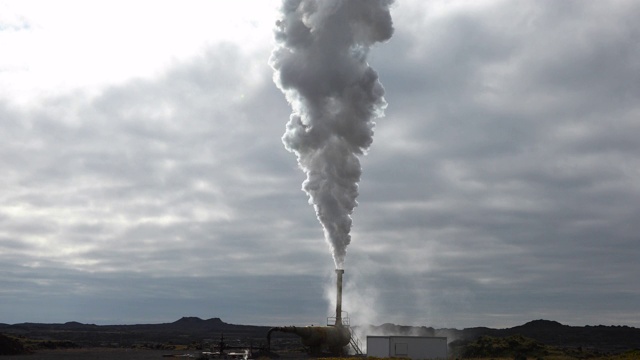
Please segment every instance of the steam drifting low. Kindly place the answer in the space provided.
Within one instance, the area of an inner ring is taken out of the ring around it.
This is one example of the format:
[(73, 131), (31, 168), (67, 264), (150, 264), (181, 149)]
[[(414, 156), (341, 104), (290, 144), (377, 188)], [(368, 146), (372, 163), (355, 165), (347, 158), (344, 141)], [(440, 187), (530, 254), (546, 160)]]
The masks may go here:
[(275, 71), (273, 80), (285, 95), (293, 110), (282, 139), (286, 149), (296, 154), (300, 168), (306, 173), (307, 177), (302, 186), (315, 210), (331, 249), (336, 268), (343, 268), (347, 247), (351, 240), (350, 232), (352, 223), (351, 215), (357, 203), (358, 187), (362, 171), (358, 156), (363, 155), (372, 143), (375, 124), (373, 120), (382, 116), (386, 105), (383, 88), (378, 80), (378, 75), (365, 61), (372, 44), (390, 39), (393, 29), (389, 8), (393, 0), (283, 0), (282, 17), (277, 23), (276, 34), (277, 45), (272, 54), (270, 64)]

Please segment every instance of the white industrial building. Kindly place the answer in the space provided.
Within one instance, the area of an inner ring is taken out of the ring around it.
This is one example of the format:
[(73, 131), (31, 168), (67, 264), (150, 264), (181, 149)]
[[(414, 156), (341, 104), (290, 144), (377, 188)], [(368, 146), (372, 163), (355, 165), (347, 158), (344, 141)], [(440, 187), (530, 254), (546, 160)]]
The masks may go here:
[(395, 357), (404, 357), (414, 359), (447, 359), (447, 337), (404, 336), (367, 336), (367, 356), (380, 358)]

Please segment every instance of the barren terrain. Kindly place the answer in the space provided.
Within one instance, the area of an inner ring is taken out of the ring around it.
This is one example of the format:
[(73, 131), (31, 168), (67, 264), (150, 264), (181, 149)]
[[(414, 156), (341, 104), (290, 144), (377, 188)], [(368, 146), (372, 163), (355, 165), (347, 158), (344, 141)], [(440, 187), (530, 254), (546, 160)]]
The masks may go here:
[(158, 360), (163, 358), (163, 355), (174, 354), (183, 354), (186, 352), (174, 351), (151, 350), (135, 349), (103, 348), (83, 348), (79, 349), (66, 349), (44, 350), (39, 350), (32, 354), (24, 355), (1, 356), (2, 360), (84, 360), (92, 359), (93, 360), (114, 360), (118, 359), (125, 360)]

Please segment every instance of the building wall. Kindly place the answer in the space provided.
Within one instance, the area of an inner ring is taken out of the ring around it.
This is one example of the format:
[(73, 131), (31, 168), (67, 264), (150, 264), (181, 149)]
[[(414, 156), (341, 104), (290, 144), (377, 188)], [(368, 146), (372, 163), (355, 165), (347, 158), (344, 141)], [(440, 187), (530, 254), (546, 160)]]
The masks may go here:
[(447, 355), (447, 341), (446, 337), (430, 337), (408, 336), (367, 336), (367, 355), (377, 357), (405, 357), (413, 359), (446, 359)]
[(389, 356), (389, 344), (390, 340), (389, 337), (381, 337), (377, 336), (373, 337), (369, 336), (367, 338), (367, 355), (370, 356), (377, 357), (381, 358)]

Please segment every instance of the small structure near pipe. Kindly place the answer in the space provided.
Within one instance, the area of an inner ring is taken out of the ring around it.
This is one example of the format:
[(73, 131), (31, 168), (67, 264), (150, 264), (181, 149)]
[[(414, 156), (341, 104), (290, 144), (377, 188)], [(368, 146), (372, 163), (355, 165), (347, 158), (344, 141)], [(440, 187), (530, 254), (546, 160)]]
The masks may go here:
[(299, 336), (303, 345), (309, 348), (309, 352), (313, 354), (317, 354), (322, 352), (323, 348), (334, 354), (342, 354), (343, 348), (349, 344), (351, 338), (351, 334), (349, 328), (342, 326), (314, 326), (298, 327), (294, 326), (276, 327), (270, 329), (267, 336), (269, 346), (270, 342), (271, 333), (275, 331), (294, 334)]
[(337, 279), (336, 285), (337, 289), (336, 314), (334, 323), (330, 324), (328, 320), (327, 326), (314, 326), (298, 327), (294, 326), (276, 327), (269, 330), (267, 334), (267, 340), (268, 352), (270, 349), (271, 333), (276, 332), (291, 333), (299, 336), (303, 345), (309, 348), (310, 353), (318, 354), (325, 348), (330, 352), (334, 354), (342, 354), (345, 346), (349, 345), (351, 338), (351, 334), (348, 317), (343, 319), (342, 312), (342, 281), (344, 269), (336, 269)]

